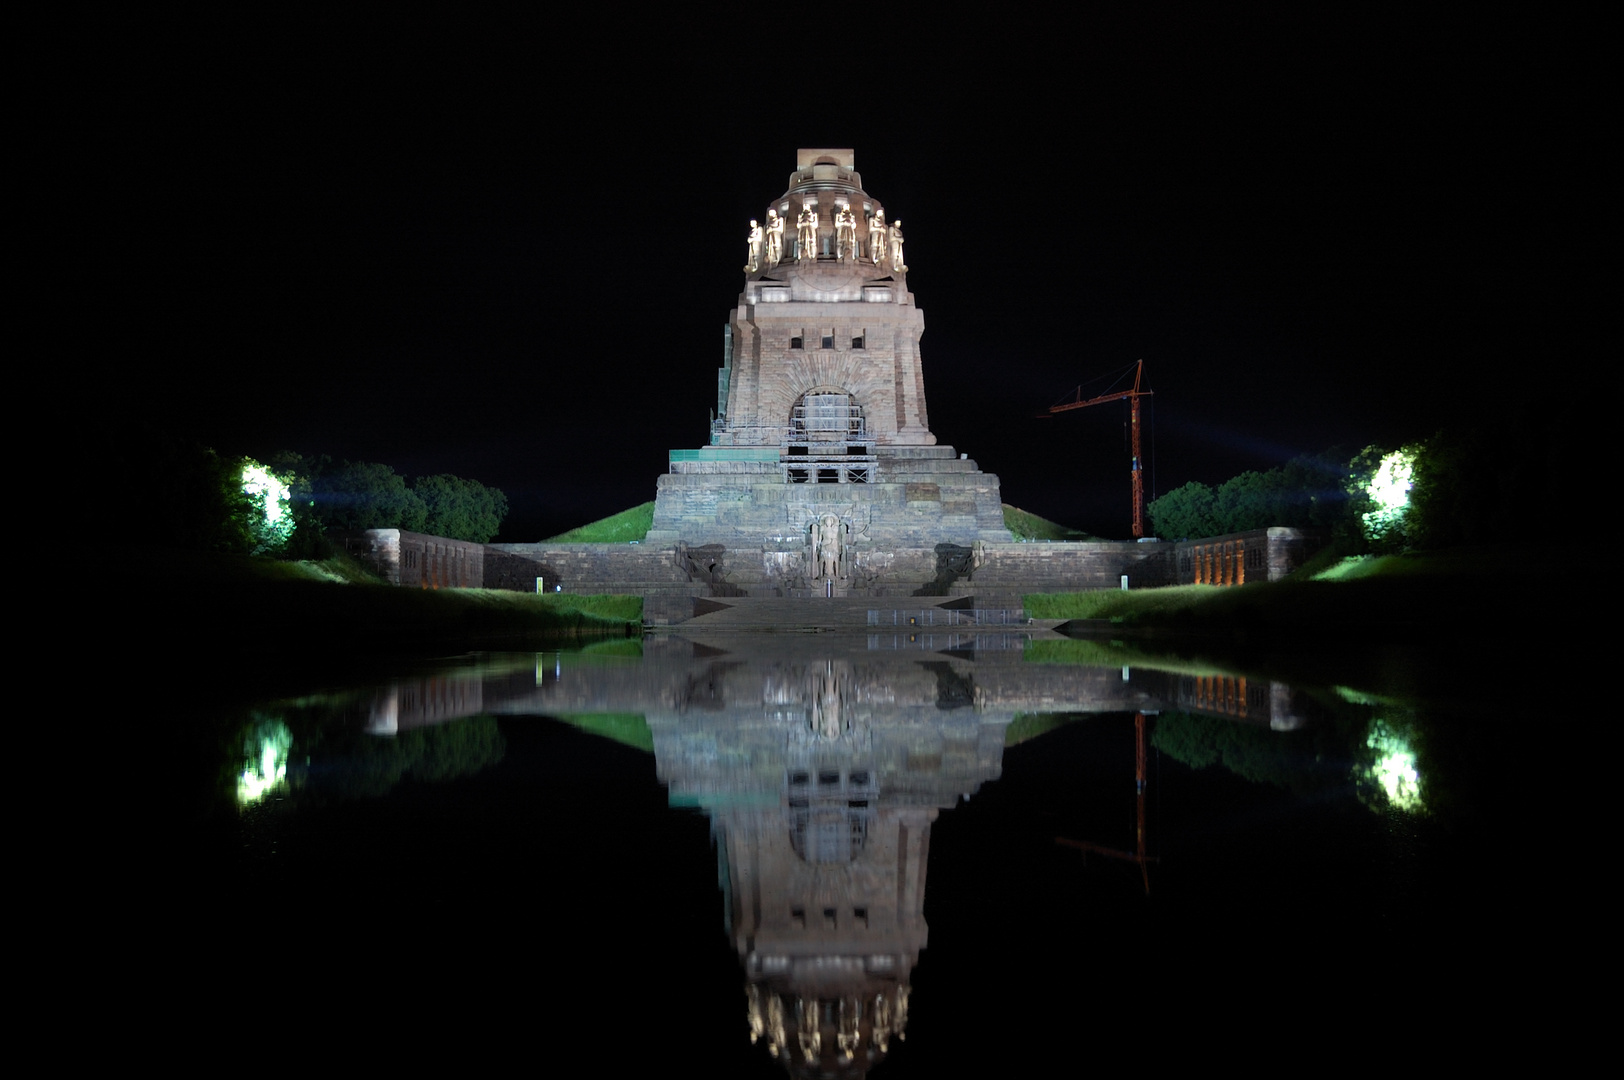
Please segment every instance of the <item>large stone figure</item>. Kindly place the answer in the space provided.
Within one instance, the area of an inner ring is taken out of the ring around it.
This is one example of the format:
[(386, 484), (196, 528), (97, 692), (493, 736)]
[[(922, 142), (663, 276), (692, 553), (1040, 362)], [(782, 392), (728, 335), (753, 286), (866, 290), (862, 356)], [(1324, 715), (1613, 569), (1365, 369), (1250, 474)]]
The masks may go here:
[(763, 231), (756, 219), (751, 219), (749, 232), (747, 236), (748, 260), (744, 269), (746, 273), (753, 273), (759, 271), (762, 251)]
[(835, 216), (837, 260), (856, 259), (856, 223), (855, 216), (848, 206), (841, 206)]
[(775, 267), (781, 262), (783, 241), (784, 222), (774, 209), (768, 209), (766, 232), (766, 261), (769, 268)]
[(798, 261), (815, 261), (817, 257), (819, 216), (814, 202), (806, 202), (798, 218), (798, 248), (797, 257)]
[(819, 519), (816, 529), (816, 539), (815, 554), (819, 569), (819, 577), (832, 579), (840, 577), (839, 566), (842, 546), (841, 531), (841, 521), (836, 514), (825, 514)]
[(870, 223), (869, 234), (870, 255), (873, 263), (877, 266), (882, 265), (886, 259), (888, 247), (887, 240), (887, 229), (883, 209), (876, 211)]
[(904, 263), (903, 254), (903, 248), (904, 240), (901, 228), (903, 222), (899, 219), (888, 228), (888, 239), (892, 269), (897, 272), (906, 272), (907, 267)]

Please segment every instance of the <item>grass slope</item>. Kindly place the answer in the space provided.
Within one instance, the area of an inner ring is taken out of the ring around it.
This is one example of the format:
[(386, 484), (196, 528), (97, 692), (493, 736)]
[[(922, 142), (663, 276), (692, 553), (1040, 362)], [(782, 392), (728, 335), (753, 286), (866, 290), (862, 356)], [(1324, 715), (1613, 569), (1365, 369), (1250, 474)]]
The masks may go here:
[(177, 553), (148, 553), (145, 567), (159, 587), (114, 608), (110, 617), (141, 654), (263, 664), (320, 663), (369, 657), (446, 655), (476, 650), (538, 647), (607, 636), (621, 637), (641, 631), (641, 598), (633, 596), (579, 596), (468, 589), (421, 590), (381, 585), (360, 565), (342, 556), (313, 563)]
[(651, 527), (654, 505), (651, 501), (566, 532), (550, 538), (545, 542), (582, 543), (627, 543), (644, 539)]
[(1226, 588), (1206, 586), (1025, 596), (1025, 609), (1032, 617), (1092, 620), (1105, 624), (1112, 640), (1199, 666), (1210, 663), (1238, 673), (1262, 674), (1292, 683), (1362, 686), (1383, 694), (1443, 693), (1459, 701), (1488, 701), (1529, 693), (1539, 667), (1519, 663), (1530, 615), (1548, 609), (1555, 589), (1554, 574), (1520, 549), (1479, 549), (1374, 558), (1335, 564), (1328, 575)]
[(1005, 525), (1018, 541), (1059, 541), (1082, 542), (1097, 541), (1099, 538), (1078, 530), (1064, 526), (1006, 503), (1002, 506)]

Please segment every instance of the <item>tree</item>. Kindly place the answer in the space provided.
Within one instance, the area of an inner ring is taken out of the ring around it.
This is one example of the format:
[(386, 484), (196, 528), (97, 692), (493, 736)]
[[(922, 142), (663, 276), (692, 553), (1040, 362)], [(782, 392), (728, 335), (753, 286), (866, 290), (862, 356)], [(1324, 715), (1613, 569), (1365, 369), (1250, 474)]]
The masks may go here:
[(1231, 478), (1215, 488), (1193, 481), (1151, 502), (1149, 508), (1155, 533), (1167, 539), (1222, 535), (1276, 526), (1335, 529), (1348, 518), (1348, 494), (1345, 483), (1349, 468), (1344, 457), (1334, 450), (1317, 455), (1300, 456), (1283, 466), (1263, 472), (1248, 471)]
[(1150, 502), (1148, 507), (1154, 534), (1171, 539), (1214, 535), (1218, 532), (1214, 524), (1214, 509), (1215, 497), (1212, 489), (1201, 483), (1192, 481)]
[(409, 531), (424, 531), (428, 513), (424, 500), (407, 487), (406, 481), (388, 465), (364, 462), (346, 462), (341, 466), (311, 478), (310, 493), (319, 519), (325, 528), (346, 531), (380, 528), (397, 528)]
[(295, 531), (296, 521), (291, 505), (292, 488), (286, 477), (249, 457), (239, 462), (242, 490), (254, 504), (254, 512), (249, 523), (253, 544), (251, 554), (281, 554), (286, 550)]
[(480, 543), (486, 543), (495, 536), (508, 509), (507, 497), (500, 489), (489, 488), (477, 481), (447, 474), (414, 479), (411, 492), (422, 500), (426, 508), (425, 531), (446, 537)]

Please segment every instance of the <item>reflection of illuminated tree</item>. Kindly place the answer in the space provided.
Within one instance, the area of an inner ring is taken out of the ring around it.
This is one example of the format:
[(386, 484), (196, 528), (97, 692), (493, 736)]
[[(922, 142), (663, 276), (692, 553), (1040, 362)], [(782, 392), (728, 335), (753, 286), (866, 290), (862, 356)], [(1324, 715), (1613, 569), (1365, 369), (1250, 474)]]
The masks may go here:
[(1388, 806), (1402, 811), (1419, 812), (1425, 809), (1413, 727), (1401, 720), (1377, 718), (1371, 721), (1365, 743), (1366, 759), (1356, 770), (1361, 799), (1377, 808)]
[(289, 752), (293, 743), (293, 733), (281, 719), (273, 717), (260, 717), (244, 736), (243, 746), (244, 762), (238, 779), (236, 792), (238, 804), (245, 806), (260, 800), (284, 785), (286, 781)]
[[(279, 715), (261, 717), (244, 736), (244, 760), (237, 786), (239, 804), (257, 801), (278, 788), (291, 786), (304, 798), (361, 798), (381, 796), (405, 779), (443, 782), (469, 776), (502, 760), (506, 747), (496, 717), (483, 715), (412, 729), (387, 737), (366, 734), (344, 719), (342, 711), (325, 702), (322, 708), (290, 707)], [(288, 777), (290, 750), (297, 742), (300, 767)]]
[(1414, 812), (1423, 809), (1421, 769), (1414, 724), (1390, 708), (1386, 719), (1341, 721), (1294, 732), (1278, 732), (1259, 726), (1191, 713), (1166, 713), (1157, 718), (1152, 743), (1161, 752), (1196, 769), (1219, 765), (1249, 781), (1276, 785), (1300, 795), (1347, 786), (1349, 762), (1353, 762), (1352, 775), (1360, 800), (1375, 809), (1391, 808)]
[(382, 795), (406, 777), (427, 782), (442, 782), (468, 776), (500, 761), (505, 753), (505, 744), (495, 716), (478, 716), (436, 725), (412, 729), (391, 737), (362, 736), (350, 748), (350, 755), (323, 763), (327, 766), (320, 771), (324, 786), (332, 785), (351, 797)]
[(1272, 784), (1300, 793), (1345, 785), (1346, 773), (1330, 766), (1333, 761), (1347, 762), (1353, 754), (1344, 734), (1332, 727), (1320, 726), (1298, 731), (1275, 731), (1265, 726), (1192, 713), (1170, 712), (1157, 716), (1151, 742), (1156, 749), (1195, 769), (1219, 765), (1251, 782)]

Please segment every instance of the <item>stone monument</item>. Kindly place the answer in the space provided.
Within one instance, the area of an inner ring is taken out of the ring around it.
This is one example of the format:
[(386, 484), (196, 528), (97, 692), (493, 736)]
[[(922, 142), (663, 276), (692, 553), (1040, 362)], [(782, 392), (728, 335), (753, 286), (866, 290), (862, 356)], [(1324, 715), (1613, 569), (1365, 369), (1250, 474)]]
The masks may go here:
[[(935, 437), (929, 429), (920, 346), (925, 321), (907, 285), (900, 226), (863, 187), (850, 149), (802, 149), (786, 192), (765, 208), (766, 236), (751, 222), (744, 288), (724, 330), (724, 352), (709, 446), (671, 451), (668, 471), (658, 482), (654, 522), (645, 544), (721, 551), (728, 579), (746, 592), (776, 595), (883, 592), (888, 581), (909, 593), (931, 577), (944, 547), (966, 554), (978, 543), (1011, 541), (1003, 521), (998, 479)], [(778, 240), (786, 220), (798, 225), (793, 258)]]

